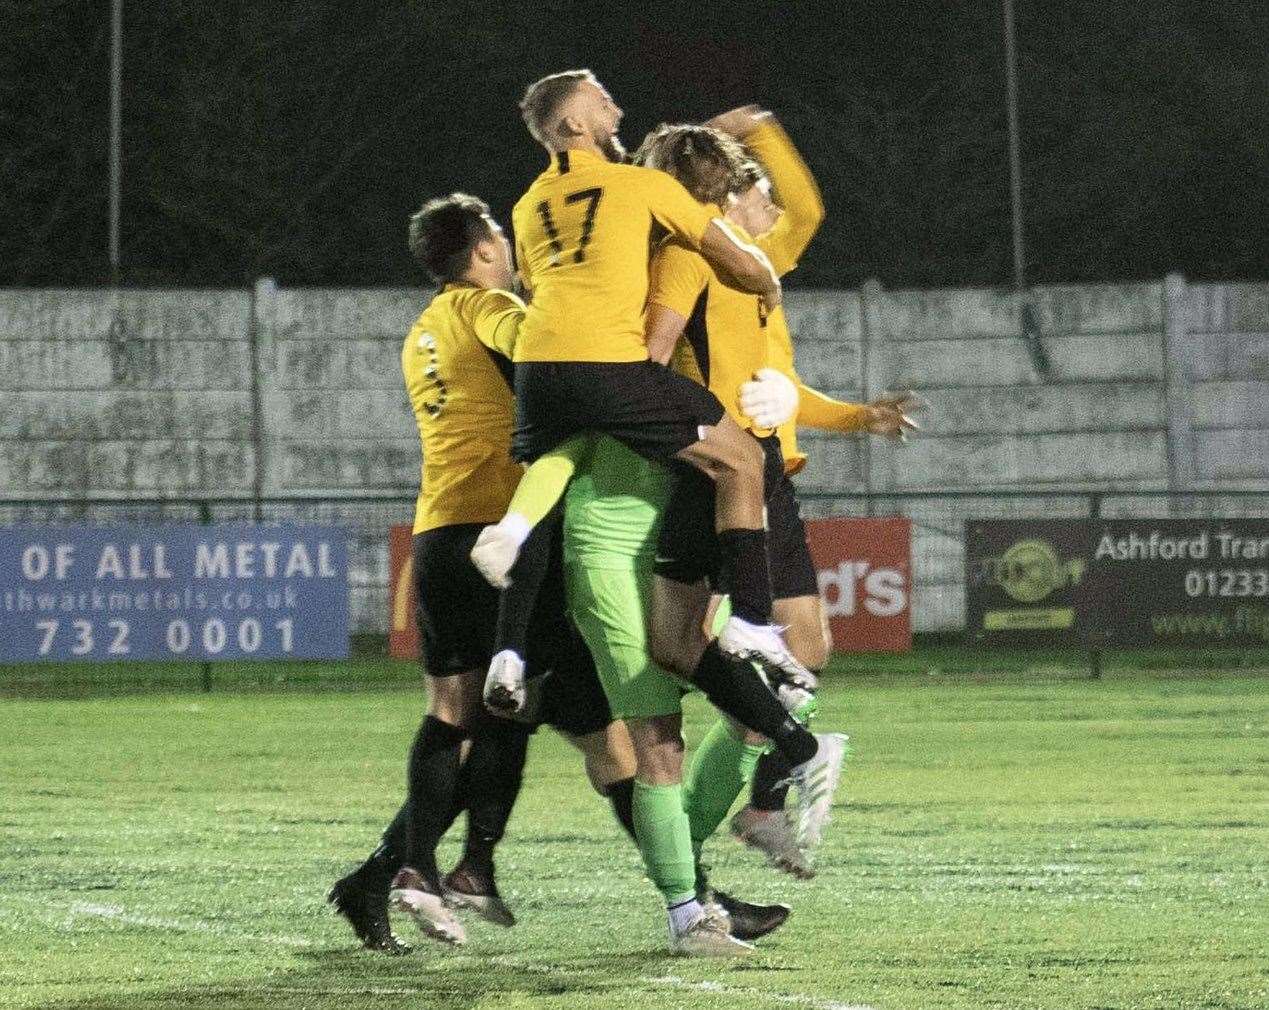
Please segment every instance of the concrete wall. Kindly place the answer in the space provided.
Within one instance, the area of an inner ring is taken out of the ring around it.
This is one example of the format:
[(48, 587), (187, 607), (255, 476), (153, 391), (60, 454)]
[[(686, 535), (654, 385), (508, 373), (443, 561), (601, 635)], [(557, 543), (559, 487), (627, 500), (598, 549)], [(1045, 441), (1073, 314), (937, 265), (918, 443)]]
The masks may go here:
[[(805, 382), (847, 399), (866, 399), (888, 389), (913, 388), (931, 403), (924, 436), (907, 446), (806, 433), (803, 442), (811, 462), (798, 481), (809, 494), (894, 494), (874, 501), (809, 498), (807, 514), (901, 512), (915, 519), (916, 625), (922, 629), (956, 627), (963, 615), (961, 520), (971, 515), (1080, 515), (1086, 500), (1061, 491), (1239, 486), (1269, 489), (1269, 284), (1193, 285), (1176, 276), (1157, 283), (1043, 287), (1032, 291), (1030, 312), (1051, 371), (1042, 381), (1023, 333), (1020, 298), (994, 290), (886, 291), (873, 282), (858, 291), (791, 292), (786, 306)], [(290, 290), (264, 280), (248, 291), (0, 291), (0, 500), (36, 497), (172, 498), (389, 493), (418, 486), (418, 441), (399, 376), (400, 342), (427, 296), (416, 290)], [(409, 517), (409, 507), (345, 503), (267, 509), (354, 525), (353, 610), (359, 628), (383, 627), (386, 562), (381, 545), (386, 524)], [(986, 488), (1034, 489), (1035, 496), (997, 501), (916, 500), (904, 492)], [(1145, 501), (1123, 499), (1114, 510), (1175, 511), (1182, 506), (1165, 495)], [(12, 522), (30, 513), (10, 506), (0, 518)]]
[(238, 291), (124, 292), (115, 299), (100, 291), (11, 291), (0, 295), (0, 497), (83, 495), (177, 495), (211, 489), (250, 494), (256, 465), (252, 439), (250, 318), (251, 295)]
[[(872, 511), (905, 514), (914, 518), (915, 625), (923, 630), (959, 627), (964, 614), (962, 519), (972, 516), (1084, 515), (1088, 500), (1056, 493), (1065, 490), (1141, 490), (1233, 486), (1269, 489), (1269, 284), (1190, 285), (1175, 275), (1161, 283), (1040, 287), (1029, 294), (1034, 331), (1050, 366), (1042, 378), (1023, 332), (1023, 303), (1017, 295), (993, 290), (889, 291), (870, 283), (857, 293), (792, 294), (789, 311), (802, 377), (811, 385), (865, 400), (888, 389), (916, 389), (930, 404), (924, 436), (907, 446), (806, 436), (809, 464), (799, 483), (809, 492), (882, 492), (896, 496), (872, 501)], [(1037, 495), (995, 501), (903, 498), (904, 491), (1034, 489)], [(1195, 504), (1165, 497), (1107, 501), (1115, 514), (1189, 514)], [(809, 501), (810, 514), (843, 512), (840, 501)], [(1250, 505), (1245, 499), (1212, 503), (1231, 514)], [(1267, 514), (1269, 494), (1256, 505)]]

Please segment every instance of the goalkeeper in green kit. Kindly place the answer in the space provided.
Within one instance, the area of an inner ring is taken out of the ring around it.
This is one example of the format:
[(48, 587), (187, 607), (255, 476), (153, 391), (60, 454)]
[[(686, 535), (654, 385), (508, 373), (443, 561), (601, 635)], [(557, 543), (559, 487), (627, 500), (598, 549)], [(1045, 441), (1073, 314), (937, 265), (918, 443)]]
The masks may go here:
[(699, 868), (700, 847), (712, 835), (751, 776), (766, 743), (747, 743), (744, 730), (721, 717), (694, 753), (684, 775), (681, 700), (690, 687), (654, 664), (648, 651), (647, 618), (655, 555), (669, 475), (610, 437), (598, 437), (582, 457), (564, 498), (563, 551), (570, 613), (594, 657), (614, 718), (624, 719), (644, 745), (636, 748), (639, 762), (633, 807), (637, 840), (649, 877), (665, 898), (671, 921), (672, 949), (680, 946), (676, 913), (686, 919), (703, 911), (723, 926), (705, 937), (698, 932), (681, 953), (733, 956), (752, 949), (744, 941), (777, 929), (790, 913), (785, 905), (760, 906), (738, 901), (709, 888)]

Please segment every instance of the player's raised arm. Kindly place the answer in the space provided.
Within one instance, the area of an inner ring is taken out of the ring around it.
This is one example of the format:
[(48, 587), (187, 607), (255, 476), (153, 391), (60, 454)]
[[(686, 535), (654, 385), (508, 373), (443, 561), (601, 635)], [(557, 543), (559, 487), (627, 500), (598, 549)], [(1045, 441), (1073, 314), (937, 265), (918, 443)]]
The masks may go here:
[(775, 428), (793, 421), (800, 427), (807, 427), (844, 434), (862, 432), (906, 441), (907, 432), (920, 430), (920, 425), (909, 415), (924, 406), (923, 401), (910, 391), (883, 395), (868, 403), (857, 403), (835, 399), (806, 385), (797, 375), (774, 368), (764, 368), (740, 387), (738, 399), (743, 412), (760, 427)]
[(480, 342), (490, 349), (497, 352), (509, 361), (513, 359), (520, 328), (525, 316), (525, 305), (518, 297), (508, 291), (493, 289), (482, 289), (475, 293), (464, 303), (464, 309), (469, 317), (468, 321)]
[[(684, 185), (666, 171), (644, 173), (643, 181), (649, 196), (648, 204), (654, 219), (674, 235), (700, 251), (728, 285), (762, 297), (770, 309), (781, 303), (782, 294), (779, 279), (768, 258), (752, 241), (727, 224), (718, 208), (741, 182), (738, 169), (744, 154), (732, 140), (719, 132), (701, 130), (701, 141), (724, 145), (730, 143), (737, 149), (734, 157), (719, 159), (724, 163), (735, 163), (737, 171), (706, 180), (696, 189), (712, 194), (703, 206)], [(656, 169), (668, 169), (657, 159), (669, 156), (658, 140), (662, 133), (673, 128), (663, 126), (648, 136), (636, 157), (637, 163), (647, 151), (646, 167)]]
[(818, 184), (790, 138), (772, 114), (751, 105), (732, 110), (713, 119), (707, 124), (730, 134), (743, 142), (766, 170), (770, 187), (764, 195), (774, 198), (780, 210), (779, 218), (771, 229), (757, 243), (769, 256), (778, 274), (782, 276), (794, 267), (823, 222), (825, 211)]
[(910, 415), (924, 405), (916, 395), (908, 391), (883, 395), (867, 403), (856, 403), (838, 400), (797, 381), (798, 403), (796, 418), (798, 426), (842, 433), (864, 432), (905, 441), (908, 431), (920, 431), (920, 426)]

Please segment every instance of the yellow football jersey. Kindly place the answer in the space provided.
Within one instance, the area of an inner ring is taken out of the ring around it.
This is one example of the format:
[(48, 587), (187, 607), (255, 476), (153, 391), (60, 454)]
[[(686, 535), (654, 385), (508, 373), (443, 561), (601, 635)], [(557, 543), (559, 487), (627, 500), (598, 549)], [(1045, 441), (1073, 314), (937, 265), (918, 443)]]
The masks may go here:
[[(651, 267), (649, 302), (668, 308), (687, 319), (687, 324), (670, 360), (671, 367), (710, 389), (737, 423), (760, 436), (770, 434), (770, 429), (757, 429), (739, 408), (739, 386), (768, 364), (768, 315), (759, 297), (727, 287), (699, 253), (669, 239), (656, 250)], [(745, 242), (752, 240), (733, 224)]]
[(776, 224), (758, 243), (771, 261), (778, 275), (782, 276), (794, 268), (824, 219), (825, 210), (817, 183), (789, 137), (776, 121), (768, 120), (744, 138), (744, 143), (766, 168), (776, 201), (785, 211)]
[(441, 526), (465, 523), (491, 523), (501, 518), (524, 471), (510, 456), (510, 444), (514, 418), (511, 361), (516, 331), (525, 313), (524, 303), (511, 293), (463, 284), (448, 284), (438, 293), (411, 328), (401, 353), (402, 370), (422, 443), (422, 472), (413, 530), (415, 534)]
[[(763, 367), (777, 367), (798, 381), (792, 369), (793, 347), (781, 306), (768, 314), (759, 298), (724, 285), (702, 256), (680, 243), (668, 241), (659, 248), (653, 260), (649, 301), (673, 310), (689, 320), (672, 360), (671, 367), (709, 387), (740, 426), (764, 437), (772, 430), (756, 428), (739, 408), (739, 387)], [(824, 218), (824, 208), (817, 184), (786, 132), (772, 119), (745, 136), (745, 143), (765, 165), (783, 212), (774, 228), (755, 243), (768, 256), (779, 276), (793, 269)], [(797, 469), (806, 461), (796, 446), (795, 424), (780, 437)], [(735, 224), (730, 225), (747, 241), (753, 241)]]
[(648, 358), (642, 320), (647, 298), (649, 246), (654, 223), (695, 248), (718, 210), (698, 203), (674, 178), (658, 170), (609, 162), (600, 155), (582, 151), (564, 151), (553, 156), (551, 165), (536, 179), (512, 211), (519, 271), (531, 298), (516, 350), (515, 361), (632, 362)]
[[(776, 121), (768, 120), (745, 137), (745, 144), (766, 167), (777, 201), (785, 211), (774, 227), (759, 243), (781, 276), (794, 268), (822, 222), (825, 212), (820, 192), (812, 174), (789, 137)], [(767, 319), (767, 365), (784, 373), (798, 385), (802, 404), (816, 406), (819, 394), (804, 385), (795, 371), (793, 345), (782, 307)], [(807, 457), (798, 449), (795, 418), (777, 430), (786, 464), (786, 472), (793, 474), (805, 467)]]

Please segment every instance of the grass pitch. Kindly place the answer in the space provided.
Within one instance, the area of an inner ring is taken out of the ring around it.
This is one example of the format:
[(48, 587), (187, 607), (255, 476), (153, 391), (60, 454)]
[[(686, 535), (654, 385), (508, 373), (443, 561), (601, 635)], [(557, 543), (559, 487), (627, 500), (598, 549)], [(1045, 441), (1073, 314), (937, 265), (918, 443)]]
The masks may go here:
[[(1269, 679), (1255, 675), (1114, 675), (1102, 680), (874, 674), (830, 679), (821, 725), (850, 731), (854, 751), (813, 882), (779, 876), (726, 837), (706, 850), (718, 885), (752, 899), (789, 901), (795, 915), (748, 963), (722, 964), (665, 957), (659, 901), (604, 804), (587, 789), (576, 753), (547, 731), (534, 739), (525, 789), (498, 862), (504, 894), (523, 921), (511, 931), (469, 920), (470, 943), (458, 952), (419, 941), (414, 955), (396, 960), (365, 953), (322, 903), (327, 886), (368, 851), (401, 797), (405, 753), (421, 707), (419, 691), (399, 685), (338, 693), (300, 691), (23, 699), (0, 702), (0, 1006), (78, 1008), (561, 1008), (886, 1008), (1248, 1008), (1269, 1006)], [(689, 701), (689, 743), (709, 725), (705, 706)]]

